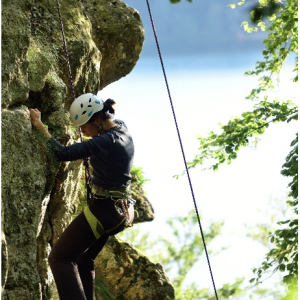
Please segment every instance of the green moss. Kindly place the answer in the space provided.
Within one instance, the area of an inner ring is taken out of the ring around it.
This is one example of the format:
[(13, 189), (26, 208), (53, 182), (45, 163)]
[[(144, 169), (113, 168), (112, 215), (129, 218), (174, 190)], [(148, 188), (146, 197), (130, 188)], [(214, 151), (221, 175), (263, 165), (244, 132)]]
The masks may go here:
[(95, 292), (96, 300), (117, 300), (117, 299), (107, 287), (101, 277), (96, 277), (95, 280)]

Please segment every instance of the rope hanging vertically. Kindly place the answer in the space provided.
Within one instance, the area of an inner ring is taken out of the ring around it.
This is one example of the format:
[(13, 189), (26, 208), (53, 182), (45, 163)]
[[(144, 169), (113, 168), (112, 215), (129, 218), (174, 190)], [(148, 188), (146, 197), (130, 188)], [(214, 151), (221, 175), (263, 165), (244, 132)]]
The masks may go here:
[(147, 5), (151, 23), (155, 39), (158, 52), (162, 69), (168, 94), (172, 111), (175, 124), (179, 141), (183, 158), (190, 188), (193, 200), (195, 210), (197, 217), (201, 235), (203, 243), (208, 264), (215, 295), (217, 300), (218, 300), (218, 296), (212, 271), (210, 262), (206, 245), (203, 231), (200, 219), (196, 202), (192, 185), (187, 164), (183, 146), (181, 138), (177, 121), (175, 112), (171, 95), (165, 70), (162, 57), (158, 40), (153, 19), (151, 10), (150, 5), (148, 0), (146, 0)]
[[(68, 54), (67, 46), (66, 41), (62, 19), (60, 8), (60, 5), (58, 0), (56, 0), (58, 13), (61, 30), (63, 42), (64, 49), (68, 70), (69, 75), (70, 83), (73, 99), (73, 101), (76, 99), (74, 86), (73, 82), (71, 69), (70, 62)], [(90, 174), (89, 167), (88, 158), (84, 158), (83, 161), (83, 163), (85, 167), (85, 181), (87, 188), (91, 177)], [(80, 127), (79, 128), (80, 141), (82, 142), (82, 133)], [(89, 199), (89, 195), (87, 195), (88, 200)]]

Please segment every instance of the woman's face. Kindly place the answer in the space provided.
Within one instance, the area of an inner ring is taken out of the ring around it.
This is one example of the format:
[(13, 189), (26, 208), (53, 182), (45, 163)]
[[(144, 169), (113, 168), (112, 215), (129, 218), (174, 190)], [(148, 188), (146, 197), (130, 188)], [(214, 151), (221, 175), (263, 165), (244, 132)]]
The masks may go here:
[(97, 136), (99, 131), (98, 132), (98, 127), (95, 123), (95, 125), (90, 123), (87, 123), (85, 124), (81, 126), (80, 125), (81, 131), (84, 135), (85, 135), (89, 137), (92, 137)]

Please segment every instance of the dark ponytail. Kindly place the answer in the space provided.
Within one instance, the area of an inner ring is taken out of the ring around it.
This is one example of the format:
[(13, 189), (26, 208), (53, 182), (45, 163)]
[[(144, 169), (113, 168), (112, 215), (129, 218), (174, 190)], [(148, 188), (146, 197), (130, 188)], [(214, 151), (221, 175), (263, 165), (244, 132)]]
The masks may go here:
[(115, 114), (115, 106), (116, 102), (112, 99), (108, 98), (104, 103), (104, 106), (102, 110), (92, 115), (93, 116), (89, 119), (88, 123), (93, 123), (97, 118), (101, 118), (102, 121), (113, 119), (113, 115)]
[(109, 98), (110, 99), (107, 99), (104, 103), (104, 107), (102, 111), (105, 113), (108, 112), (111, 114), (115, 114), (115, 106), (116, 102), (114, 100)]

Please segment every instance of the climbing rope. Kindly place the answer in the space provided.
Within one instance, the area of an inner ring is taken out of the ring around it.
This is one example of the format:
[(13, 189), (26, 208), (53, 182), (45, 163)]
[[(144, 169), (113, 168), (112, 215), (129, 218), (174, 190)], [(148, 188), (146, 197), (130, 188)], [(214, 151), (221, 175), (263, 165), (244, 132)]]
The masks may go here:
[[(60, 24), (63, 42), (64, 50), (69, 74), (70, 84), (73, 98), (73, 102), (76, 99), (74, 86), (72, 76), (71, 68), (68, 53), (66, 41), (62, 19), (60, 8), (60, 5), (58, 0), (56, 0), (58, 13)], [(90, 191), (89, 186), (88, 184), (91, 178), (89, 167), (88, 158), (84, 158), (83, 160), (83, 164), (85, 168), (85, 182), (87, 189), (87, 200), (89, 200), (89, 196)], [(82, 134), (80, 126), (79, 129), (80, 140), (82, 143)]]
[(218, 300), (218, 296), (216, 288), (210, 262), (206, 245), (203, 231), (200, 219), (196, 202), (192, 185), (186, 160), (183, 146), (181, 138), (177, 121), (175, 112), (171, 95), (165, 70), (162, 57), (158, 40), (153, 19), (151, 10), (150, 5), (148, 0), (146, 0), (147, 5), (150, 18), (153, 31), (159, 56), (162, 69), (168, 94), (172, 111), (175, 124), (181, 149), (182, 154), (184, 162), (190, 188), (197, 217), (201, 235), (205, 251), (208, 264), (211, 277), (215, 294), (217, 300)]

